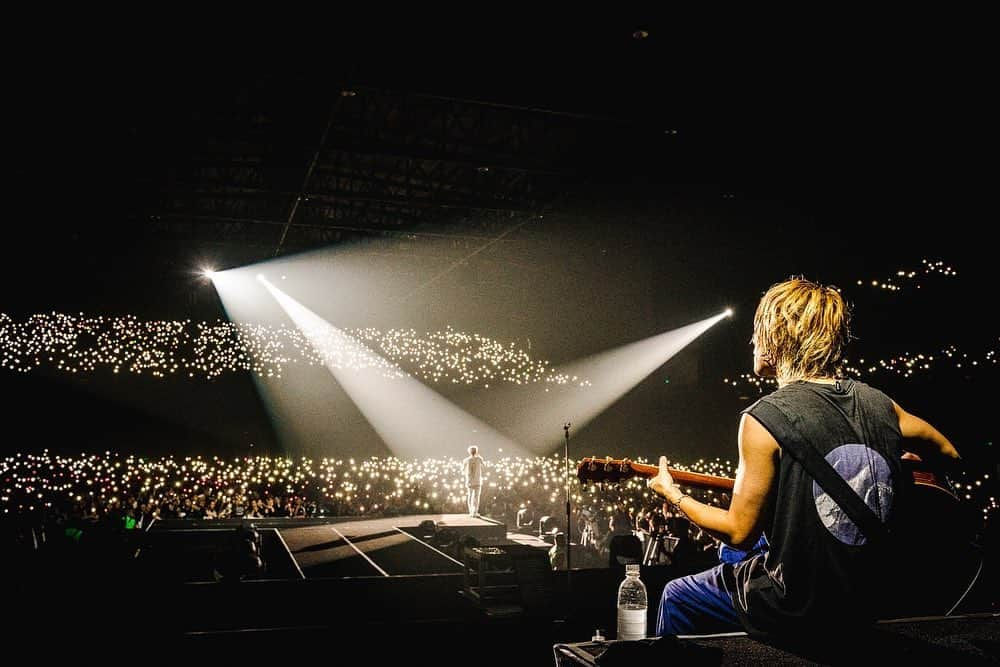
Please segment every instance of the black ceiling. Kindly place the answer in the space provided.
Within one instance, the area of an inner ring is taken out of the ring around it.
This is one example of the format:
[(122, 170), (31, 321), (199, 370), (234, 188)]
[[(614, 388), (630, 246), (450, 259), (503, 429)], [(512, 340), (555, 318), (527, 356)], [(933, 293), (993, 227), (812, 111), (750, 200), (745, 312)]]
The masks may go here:
[(946, 53), (926, 45), (870, 40), (866, 49), (849, 48), (846, 41), (802, 33), (792, 44), (736, 42), (721, 32), (696, 42), (683, 41), (685, 25), (663, 21), (592, 19), (552, 23), (513, 17), (461, 25), (339, 25), (320, 40), (261, 44), (258, 34), (186, 30), (153, 37), (138, 29), (103, 45), (99, 39), (66, 42), (13, 73), (8, 89), (9, 237), (15, 252), (10, 277), (56, 261), (83, 270), (107, 261), (143, 263), (166, 248), (228, 248), (235, 264), (358, 238), (447, 229), (489, 236), (519, 217), (541, 214), (569, 196), (606, 186), (635, 188), (640, 195), (768, 198), (809, 211), (851, 211), (875, 200), (900, 212), (952, 206), (982, 192), (987, 181), (973, 161), (984, 127), (975, 46)]
[[(440, 24), (427, 15), (363, 23), (298, 14), (292, 26), (266, 15), (254, 31), (188, 14), (171, 19), (120, 17), (100, 31), (72, 22), (8, 23), (4, 119), (6, 178), (2, 314), (22, 315), (51, 310), (211, 319), (223, 313), (211, 287), (190, 274), (202, 256), (225, 268), (336, 243), (374, 238), (400, 241), (444, 235), (469, 246), (444, 259), (445, 267), (531, 216), (560, 214), (559, 231), (572, 236), (575, 221), (602, 228), (602, 241), (620, 233), (619, 255), (611, 243), (580, 253), (555, 245), (535, 246), (495, 271), (470, 272), (469, 302), (499, 314), (516, 313), (511, 329), (536, 322), (553, 336), (614, 344), (666, 326), (667, 306), (624, 303), (620, 295), (643, 291), (697, 302), (702, 310), (739, 294), (751, 303), (765, 285), (806, 265), (824, 276), (883, 276), (926, 255), (957, 262), (960, 254), (990, 261), (961, 263), (965, 299), (988, 304), (994, 245), (987, 231), (993, 218), (991, 76), (984, 44), (963, 29), (946, 42), (936, 24), (917, 31), (899, 22), (877, 26), (859, 19), (821, 36), (811, 22), (788, 28), (788, 15), (766, 32), (748, 25), (572, 17), (546, 21), (507, 6)], [(901, 308), (884, 308), (869, 318), (867, 344), (908, 342), (876, 325), (892, 324), (906, 334), (951, 343), (956, 333), (994, 339), (949, 291), (936, 302), (918, 301), (905, 322), (889, 322)], [(526, 283), (559, 280), (541, 318), (521, 310)], [(746, 363), (744, 327), (730, 357), (705, 361), (740, 368)], [(502, 272), (519, 273), (502, 310), (486, 297), (503, 290)], [(649, 250), (677, 240), (670, 271)], [(680, 210), (670, 230), (628, 229), (664, 219)], [(614, 337), (607, 320), (629, 311)], [(629, 286), (639, 276), (654, 276), (648, 284)], [(538, 346), (571, 359), (567, 349)]]

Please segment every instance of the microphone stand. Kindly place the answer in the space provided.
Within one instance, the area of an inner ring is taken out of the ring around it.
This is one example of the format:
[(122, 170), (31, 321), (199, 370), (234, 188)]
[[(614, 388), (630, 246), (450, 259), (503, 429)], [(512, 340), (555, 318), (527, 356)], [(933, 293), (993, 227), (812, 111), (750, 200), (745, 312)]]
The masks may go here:
[(566, 556), (567, 566), (567, 597), (571, 592), (570, 578), (571, 566), (571, 526), (570, 481), (569, 442), (569, 433), (570, 423), (566, 422), (563, 427), (565, 439), (564, 450), (564, 454), (566, 469), (565, 497), (567, 525), (566, 528), (566, 546), (567, 552)]

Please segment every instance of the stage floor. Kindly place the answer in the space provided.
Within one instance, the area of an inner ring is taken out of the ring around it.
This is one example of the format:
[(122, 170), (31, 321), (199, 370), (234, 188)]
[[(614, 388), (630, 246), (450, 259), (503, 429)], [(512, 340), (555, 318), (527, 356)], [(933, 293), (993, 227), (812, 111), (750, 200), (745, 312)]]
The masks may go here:
[(550, 545), (533, 536), (508, 533), (504, 523), (485, 517), (472, 517), (465, 514), (420, 514), (414, 515), (374, 518), (293, 518), (226, 520), (176, 520), (156, 522), (146, 534), (140, 558), (157, 563), (154, 570), (171, 579), (195, 583), (214, 581), (219, 556), (232, 548), (234, 533), (251, 525), (260, 533), (265, 570), (246, 576), (246, 580), (318, 579), (453, 574), (461, 575), (463, 568), (460, 548), (461, 542), (471, 540), (480, 545), (521, 544), (547, 550)]
[(334, 577), (382, 576), (461, 573), (463, 565), (454, 546), (454, 541), (468, 535), (481, 544), (502, 542), (507, 538), (506, 525), (491, 519), (460, 514), (429, 514), (398, 517), (331, 522), (323, 525), (282, 527), (277, 531), (304, 578)]

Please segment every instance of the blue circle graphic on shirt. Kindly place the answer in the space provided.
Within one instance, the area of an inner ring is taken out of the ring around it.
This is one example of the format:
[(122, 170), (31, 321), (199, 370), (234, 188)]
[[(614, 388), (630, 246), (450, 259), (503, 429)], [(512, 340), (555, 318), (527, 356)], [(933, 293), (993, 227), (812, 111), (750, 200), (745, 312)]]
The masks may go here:
[[(825, 459), (849, 485), (876, 515), (885, 521), (892, 504), (893, 497), (891, 471), (887, 462), (879, 453), (863, 444), (846, 444), (836, 448), (826, 455)], [(833, 536), (843, 543), (853, 545), (865, 544), (866, 538), (856, 525), (831, 497), (814, 481), (812, 487), (815, 504), (820, 520)]]

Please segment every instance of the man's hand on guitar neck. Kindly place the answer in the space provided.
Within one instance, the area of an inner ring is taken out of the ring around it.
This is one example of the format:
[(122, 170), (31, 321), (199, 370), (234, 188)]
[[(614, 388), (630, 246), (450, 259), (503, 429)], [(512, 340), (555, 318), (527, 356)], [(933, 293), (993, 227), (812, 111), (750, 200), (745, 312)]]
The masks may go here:
[(677, 504), (684, 495), (682, 491), (675, 483), (668, 469), (666, 456), (659, 457), (659, 469), (657, 474), (647, 480), (647, 486), (656, 493), (665, 498), (667, 502), (676, 507)]

